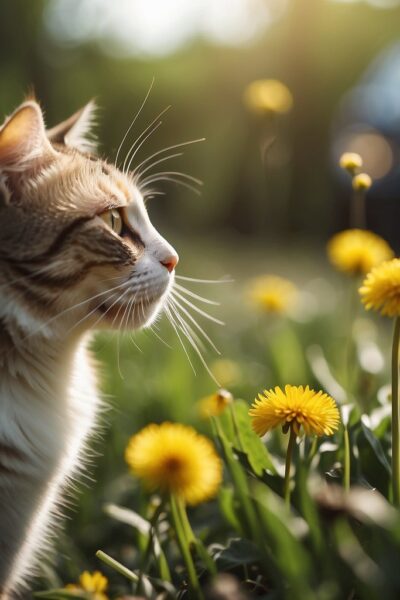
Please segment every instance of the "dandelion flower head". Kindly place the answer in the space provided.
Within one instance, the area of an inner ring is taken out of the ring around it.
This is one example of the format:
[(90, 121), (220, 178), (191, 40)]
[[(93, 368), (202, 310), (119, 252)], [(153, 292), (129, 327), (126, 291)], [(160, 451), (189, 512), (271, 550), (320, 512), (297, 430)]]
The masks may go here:
[(251, 301), (262, 310), (266, 312), (281, 314), (286, 313), (292, 308), (296, 301), (298, 294), (296, 286), (288, 280), (274, 275), (266, 275), (255, 278), (251, 283), (249, 293)]
[(340, 417), (339, 411), (334, 400), (328, 395), (322, 391), (316, 392), (308, 387), (286, 385), (283, 391), (278, 385), (275, 389), (266, 390), (256, 398), (249, 412), (252, 422), (253, 429), (258, 435), (262, 436), (270, 430), (280, 426), (286, 431), (292, 427), (297, 436), (302, 426), (306, 435), (332, 435), (338, 428)]
[(359, 229), (350, 229), (338, 233), (332, 237), (327, 246), (328, 257), (335, 268), (343, 272), (354, 275), (368, 273), (372, 268), (393, 257), (393, 252), (385, 240), (379, 236), (370, 231)]
[(372, 309), (381, 313), (382, 315), (391, 317), (400, 316), (400, 259), (396, 258), (389, 261), (384, 262), (373, 269), (368, 274), (359, 290), (362, 302), (367, 310)]
[(208, 500), (216, 494), (222, 478), (222, 463), (209, 439), (199, 434), (191, 427), (180, 424), (165, 422), (160, 425), (150, 424), (131, 438), (126, 449), (125, 458), (133, 473), (142, 480), (148, 489), (173, 493), (187, 503), (193, 505)]
[(108, 580), (101, 572), (97, 571), (90, 573), (88, 571), (84, 571), (80, 576), (78, 584), (70, 584), (65, 587), (70, 591), (78, 593), (84, 591), (91, 600), (108, 600), (108, 597), (105, 593), (108, 586)]
[(205, 418), (213, 416), (217, 416), (223, 413), (227, 406), (231, 403), (233, 398), (231, 393), (224, 389), (219, 389), (218, 391), (200, 400), (199, 404), (199, 408), (201, 416)]
[(364, 173), (359, 173), (353, 177), (352, 184), (354, 190), (359, 191), (364, 191), (368, 190), (371, 186), (372, 184), (372, 180), (370, 176), (368, 174)]
[(282, 114), (289, 112), (293, 105), (293, 97), (290, 91), (285, 84), (278, 80), (272, 79), (255, 80), (247, 86), (244, 96), (245, 102), (249, 109), (255, 112), (261, 113)]
[(361, 157), (358, 153), (350, 152), (346, 152), (341, 155), (339, 162), (341, 168), (347, 171), (354, 176), (356, 170), (362, 167), (363, 162)]

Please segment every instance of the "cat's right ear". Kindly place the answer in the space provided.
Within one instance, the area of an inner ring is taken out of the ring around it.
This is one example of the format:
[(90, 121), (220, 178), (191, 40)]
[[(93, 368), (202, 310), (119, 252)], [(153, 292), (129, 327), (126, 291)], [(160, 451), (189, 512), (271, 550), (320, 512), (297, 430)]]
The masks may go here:
[(95, 115), (97, 108), (95, 101), (91, 101), (70, 117), (47, 131), (47, 137), (51, 142), (61, 144), (78, 150), (84, 152), (95, 153), (97, 145), (92, 133), (93, 126), (95, 125)]
[(9, 171), (22, 171), (26, 169), (33, 168), (45, 160), (57, 155), (49, 142), (46, 136), (45, 126), (43, 116), (39, 105), (33, 100), (26, 101), (8, 118), (0, 129), (0, 170)]

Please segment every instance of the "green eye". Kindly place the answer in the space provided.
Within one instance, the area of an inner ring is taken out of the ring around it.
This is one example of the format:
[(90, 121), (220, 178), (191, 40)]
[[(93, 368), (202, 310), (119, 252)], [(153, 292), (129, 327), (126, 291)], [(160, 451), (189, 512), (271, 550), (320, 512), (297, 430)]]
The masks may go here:
[(113, 231), (119, 235), (121, 234), (123, 224), (121, 216), (117, 209), (111, 209), (101, 214), (100, 216), (103, 220)]

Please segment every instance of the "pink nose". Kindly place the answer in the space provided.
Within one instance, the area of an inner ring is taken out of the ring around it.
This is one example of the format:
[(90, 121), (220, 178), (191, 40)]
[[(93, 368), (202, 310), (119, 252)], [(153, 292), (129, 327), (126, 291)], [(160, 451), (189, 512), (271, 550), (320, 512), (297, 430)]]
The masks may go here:
[(166, 267), (167, 270), (171, 273), (175, 268), (178, 263), (180, 257), (176, 254), (172, 255), (169, 255), (164, 259), (160, 261), (161, 264)]

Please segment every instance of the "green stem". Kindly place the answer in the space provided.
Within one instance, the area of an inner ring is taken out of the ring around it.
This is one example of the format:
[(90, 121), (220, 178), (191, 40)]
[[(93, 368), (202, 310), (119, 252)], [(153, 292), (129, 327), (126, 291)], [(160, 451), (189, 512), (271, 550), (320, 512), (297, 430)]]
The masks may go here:
[(287, 507), (290, 508), (290, 476), (292, 456), (296, 438), (296, 434), (293, 427), (291, 425), (289, 439), (287, 449), (285, 467), (284, 493), (285, 502)]
[(189, 547), (189, 541), (187, 538), (184, 526), (181, 520), (179, 510), (179, 502), (172, 493), (170, 499), (171, 514), (172, 521), (178, 543), (187, 571), (188, 578), (193, 597), (199, 600), (203, 600), (203, 596)]
[(235, 410), (233, 401), (229, 407), (229, 409), (236, 438), (237, 439), (238, 447), (241, 451), (245, 451), (244, 450), (240, 434), (240, 429), (237, 422)]
[(100, 550), (96, 552), (96, 557), (119, 573), (124, 576), (129, 580), (136, 583), (139, 581), (139, 577), (134, 573), (117, 561), (102, 551)]
[(213, 575), (217, 575), (217, 569), (214, 561), (202, 541), (195, 536), (189, 520), (184, 502), (180, 499), (176, 499), (180, 519), (184, 529), (186, 537), (189, 543), (189, 547), (196, 551), (197, 554), (202, 561), (209, 572)]
[(352, 213), (351, 218), (352, 226), (361, 229), (366, 229), (366, 215), (365, 198), (366, 192), (363, 190), (357, 190), (353, 192), (352, 207)]
[(393, 502), (395, 506), (400, 506), (400, 425), (399, 392), (399, 351), (400, 329), (400, 317), (396, 317), (393, 336), (392, 355), (392, 474), (393, 496)]
[(350, 441), (349, 434), (347, 426), (344, 429), (344, 461), (343, 480), (343, 484), (345, 492), (349, 492), (350, 488)]

